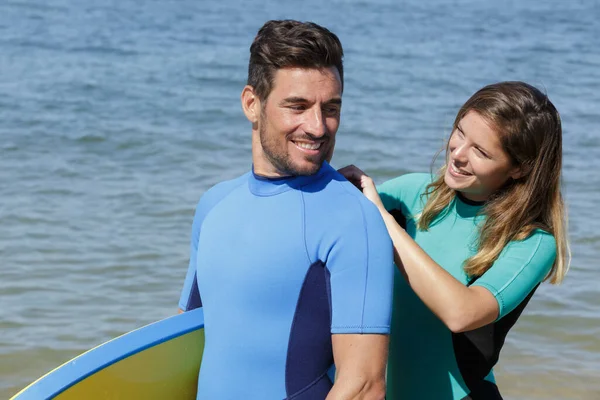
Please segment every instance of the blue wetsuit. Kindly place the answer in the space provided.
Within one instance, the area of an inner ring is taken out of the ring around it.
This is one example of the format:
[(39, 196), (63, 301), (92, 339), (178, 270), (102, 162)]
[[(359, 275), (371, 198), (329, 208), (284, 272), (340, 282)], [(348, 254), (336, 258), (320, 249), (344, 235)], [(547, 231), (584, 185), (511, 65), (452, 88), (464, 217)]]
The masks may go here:
[(252, 172), (233, 180), (221, 183), (206, 192), (199, 202), (193, 224), (190, 263), (179, 305), (185, 311), (203, 306), (205, 319), (205, 346), (198, 384), (198, 399), (324, 399), (333, 385), (326, 372), (333, 363), (331, 334), (389, 334), (394, 272), (392, 246), (379, 212), (359, 191), (325, 162), (316, 175), (274, 179), (261, 178)]

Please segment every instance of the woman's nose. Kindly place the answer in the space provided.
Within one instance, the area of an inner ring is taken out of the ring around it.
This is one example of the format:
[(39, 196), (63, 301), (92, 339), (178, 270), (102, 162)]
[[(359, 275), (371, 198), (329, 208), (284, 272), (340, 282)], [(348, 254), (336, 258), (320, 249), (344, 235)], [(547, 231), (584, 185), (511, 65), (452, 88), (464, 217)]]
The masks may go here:
[(467, 156), (467, 147), (464, 143), (460, 143), (459, 145), (455, 147), (452, 153), (453, 158), (458, 161), (465, 162), (467, 161), (466, 154)]

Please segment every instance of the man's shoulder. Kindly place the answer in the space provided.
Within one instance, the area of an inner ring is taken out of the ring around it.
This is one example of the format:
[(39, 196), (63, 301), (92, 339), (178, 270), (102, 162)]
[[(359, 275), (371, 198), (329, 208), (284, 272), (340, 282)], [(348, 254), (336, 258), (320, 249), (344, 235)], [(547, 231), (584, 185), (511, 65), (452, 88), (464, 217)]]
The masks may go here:
[(211, 208), (234, 190), (242, 185), (247, 181), (249, 173), (246, 173), (238, 177), (217, 183), (206, 191), (201, 197), (198, 204), (198, 208)]
[(358, 204), (362, 206), (373, 204), (362, 194), (362, 192), (331, 166), (327, 165), (323, 178), (321, 180), (325, 183), (320, 185), (320, 190), (318, 190), (317, 195), (322, 198), (326, 198), (327, 202), (322, 204), (323, 207), (328, 207), (337, 208), (343, 205), (352, 204)]
[[(375, 205), (363, 195), (361, 191), (333, 168), (329, 167), (326, 178), (326, 183), (321, 190), (316, 193), (315, 200), (310, 203), (309, 206), (318, 210), (316, 214), (326, 218), (322, 220), (328, 224), (331, 222), (344, 222), (338, 226), (346, 226), (350, 225), (363, 226), (374, 220), (377, 221), (381, 220), (381, 216)], [(355, 218), (360, 215), (362, 218)]]

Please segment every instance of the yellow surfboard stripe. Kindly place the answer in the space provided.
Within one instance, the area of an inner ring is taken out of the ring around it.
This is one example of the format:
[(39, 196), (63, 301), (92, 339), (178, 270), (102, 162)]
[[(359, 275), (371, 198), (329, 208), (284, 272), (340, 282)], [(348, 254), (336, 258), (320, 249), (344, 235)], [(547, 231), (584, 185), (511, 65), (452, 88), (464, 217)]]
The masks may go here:
[(145, 399), (186, 399), (195, 400), (196, 396), (198, 375), (204, 347), (204, 329), (200, 329), (161, 343), (125, 358), (91, 375), (54, 397), (55, 400), (72, 400)]
[(167, 341), (124, 359), (92, 375), (66, 390), (55, 398), (56, 400), (107, 399), (188, 399), (192, 400), (196, 398), (198, 374), (204, 346), (204, 330), (200, 329), (174, 339)]

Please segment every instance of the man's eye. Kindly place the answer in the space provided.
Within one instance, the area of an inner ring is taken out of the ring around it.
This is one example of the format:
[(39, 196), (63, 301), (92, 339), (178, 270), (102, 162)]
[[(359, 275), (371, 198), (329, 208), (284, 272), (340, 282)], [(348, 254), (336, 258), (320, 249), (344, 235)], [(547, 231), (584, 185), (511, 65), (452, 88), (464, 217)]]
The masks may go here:
[(305, 110), (305, 106), (301, 105), (292, 105), (288, 107), (291, 109), (297, 111), (301, 111)]

